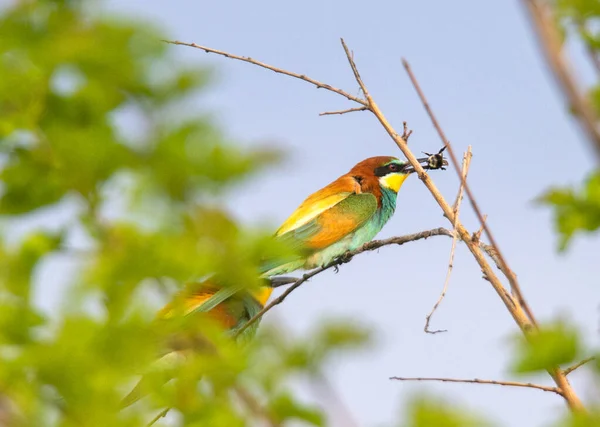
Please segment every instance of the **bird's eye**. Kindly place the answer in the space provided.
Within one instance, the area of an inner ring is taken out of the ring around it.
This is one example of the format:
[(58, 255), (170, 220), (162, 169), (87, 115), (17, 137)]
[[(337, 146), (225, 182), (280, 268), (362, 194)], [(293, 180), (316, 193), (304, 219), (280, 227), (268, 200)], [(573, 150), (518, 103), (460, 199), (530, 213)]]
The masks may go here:
[(399, 169), (398, 165), (394, 163), (393, 163), (388, 166), (389, 171), (394, 172), (398, 171)]

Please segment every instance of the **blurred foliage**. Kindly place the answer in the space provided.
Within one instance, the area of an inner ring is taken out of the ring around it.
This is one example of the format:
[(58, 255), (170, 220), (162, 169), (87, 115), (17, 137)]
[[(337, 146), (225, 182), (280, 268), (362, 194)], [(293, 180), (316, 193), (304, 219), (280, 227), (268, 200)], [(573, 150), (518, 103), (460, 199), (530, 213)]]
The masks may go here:
[(489, 427), (494, 425), (482, 418), (469, 414), (464, 410), (458, 409), (453, 405), (446, 402), (428, 397), (424, 397), (411, 403), (409, 409), (409, 423), (402, 425), (404, 427)]
[(580, 356), (581, 350), (580, 340), (576, 328), (568, 326), (561, 322), (547, 325), (541, 325), (539, 331), (532, 335), (526, 340), (521, 334), (517, 337), (518, 347), (519, 347), (515, 353), (518, 359), (514, 362), (513, 371), (520, 373), (526, 373), (546, 370), (558, 366), (576, 362), (576, 358)]
[[(587, 233), (596, 232), (600, 227), (600, 168), (589, 174), (581, 189), (561, 188), (551, 189), (541, 197), (540, 201), (553, 207), (556, 227), (559, 234), (559, 249), (564, 251), (574, 235), (583, 232)], [(589, 90), (589, 96), (598, 118), (598, 123), (600, 127), (600, 2), (596, 0), (553, 0), (555, 8), (557, 20), (566, 39), (573, 39), (582, 44), (589, 60), (589, 65), (594, 68), (599, 79)]]
[(546, 203), (553, 205), (557, 230), (560, 235), (560, 249), (564, 250), (572, 237), (577, 232), (592, 232), (600, 228), (600, 171), (595, 171), (587, 180), (583, 189), (579, 190), (568, 188), (564, 188), (552, 189), (542, 196), (541, 200)]
[[(311, 334), (310, 340), (286, 343), (280, 330), (267, 330), (250, 346), (237, 344), (209, 319), (155, 321), (156, 310), (187, 282), (215, 273), (224, 283), (258, 287), (258, 264), (263, 257), (282, 253), (265, 231), (240, 227), (221, 206), (230, 188), (277, 161), (281, 154), (269, 147), (241, 148), (221, 133), (206, 115), (198, 115), (189, 105), (208, 83), (208, 73), (182, 64), (172, 56), (161, 32), (148, 25), (105, 14), (99, 2), (53, 1), (18, 1), (2, 10), (0, 24), (0, 425), (22, 426), (144, 426), (163, 408), (170, 407), (170, 425), (246, 426), (268, 418), (282, 423), (289, 419), (302, 420), (308, 425), (326, 425), (323, 411), (294, 397), (290, 383), (295, 375), (314, 376), (336, 350), (352, 348), (364, 342), (366, 331), (342, 324), (327, 325)], [(119, 403), (137, 382), (143, 372), (151, 395), (121, 412)], [(202, 332), (195, 351), (165, 354), (165, 341), (188, 338)], [(67, 257), (78, 265), (73, 273), (55, 278), (57, 267), (47, 266), (58, 257)], [(69, 220), (40, 226), (28, 225), (35, 216), (59, 219), (67, 214)], [(25, 224), (25, 235), (14, 234), (16, 224)], [(55, 300), (49, 309), (43, 301)]]
[[(160, 31), (151, 26), (103, 13), (99, 1), (35, 0), (14, 2), (0, 14), (0, 426), (145, 426), (164, 408), (171, 408), (166, 418), (158, 418), (155, 424), (189, 426), (330, 425), (325, 409), (298, 398), (293, 386), (298, 379), (320, 381), (332, 358), (369, 345), (370, 332), (350, 321), (332, 321), (298, 339), (274, 327), (264, 328), (254, 341), (236, 343), (211, 319), (200, 317), (156, 320), (156, 311), (186, 284), (213, 273), (227, 285), (259, 286), (257, 270), (262, 257), (285, 256), (287, 250), (275, 244), (266, 231), (239, 226), (222, 207), (228, 189), (276, 162), (281, 154), (268, 147), (242, 149), (216, 128), (208, 116), (197, 114), (189, 105), (208, 83), (208, 72), (184, 65), (172, 56)], [(528, 372), (571, 361), (581, 353), (576, 333), (559, 324), (543, 330), (536, 339), (517, 350), (517, 371)], [(598, 228), (599, 177), (595, 174), (585, 191), (554, 190), (544, 200), (557, 206), (565, 244), (577, 230)], [(411, 403), (401, 424), (416, 427), (484, 426), (489, 424), (447, 403), (425, 397)], [(120, 412), (119, 403), (139, 381), (150, 395)], [(63, 256), (74, 262), (76, 269), (59, 277), (51, 261)], [(596, 412), (567, 420), (565, 426), (596, 425)], [(185, 342), (183, 351), (166, 353), (165, 342)], [(56, 220), (44, 227), (30, 225), (40, 216)]]

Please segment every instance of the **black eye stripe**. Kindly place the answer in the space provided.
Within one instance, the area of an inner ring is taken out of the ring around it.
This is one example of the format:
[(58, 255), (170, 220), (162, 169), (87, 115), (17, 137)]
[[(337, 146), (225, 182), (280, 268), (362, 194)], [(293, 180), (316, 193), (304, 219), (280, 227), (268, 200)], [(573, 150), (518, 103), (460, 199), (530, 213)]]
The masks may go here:
[(390, 173), (395, 173), (400, 171), (401, 167), (399, 164), (395, 163), (390, 163), (388, 164), (383, 166), (377, 167), (374, 171), (375, 176), (380, 177), (384, 176)]

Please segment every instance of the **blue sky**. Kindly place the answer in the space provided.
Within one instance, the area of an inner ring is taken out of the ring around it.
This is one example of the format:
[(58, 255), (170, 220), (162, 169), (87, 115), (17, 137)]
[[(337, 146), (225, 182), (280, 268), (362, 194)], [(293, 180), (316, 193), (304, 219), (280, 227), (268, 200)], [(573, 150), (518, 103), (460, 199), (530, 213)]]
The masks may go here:
[[(319, 79), (358, 95), (359, 91), (338, 40), (342, 36), (350, 46), (368, 89), (398, 131), (405, 119), (414, 131), (410, 144), (415, 152), (435, 150), (442, 146), (401, 66), (400, 57), (408, 58), (457, 153), (472, 144), (474, 155), (468, 180), (535, 313), (541, 321), (561, 317), (575, 321), (585, 330), (587, 343), (597, 345), (600, 289), (597, 271), (598, 237), (577, 238), (567, 254), (558, 254), (549, 211), (532, 201), (549, 186), (577, 183), (592, 166), (592, 157), (575, 122), (567, 115), (561, 97), (543, 63), (519, 2), (361, 1), (217, 1), (209, 2), (141, 0), (110, 1), (106, 7), (160, 24), (173, 39), (201, 44), (248, 56)], [(451, 240), (441, 237), (396, 248), (390, 247), (358, 257), (335, 273), (325, 273), (302, 287), (268, 315), (299, 334), (326, 318), (342, 316), (373, 327), (377, 344), (373, 349), (335, 362), (328, 371), (332, 382), (361, 425), (388, 426), (412, 395), (424, 389), (479, 412), (503, 426), (544, 426), (565, 410), (562, 400), (551, 393), (489, 386), (441, 384), (411, 384), (388, 381), (389, 376), (447, 376), (461, 378), (516, 379), (510, 375), (509, 349), (516, 326), (464, 246), (459, 244), (448, 295), (432, 321), (432, 327), (450, 330), (446, 334), (428, 335), (423, 332), (424, 319), (441, 291), (448, 262)], [(288, 151), (287, 161), (233, 193), (228, 206), (236, 217), (249, 224), (270, 224), (274, 230), (306, 196), (330, 182), (367, 156), (401, 154), (372, 115), (362, 112), (342, 116), (318, 117), (319, 112), (355, 106), (338, 96), (272, 72), (185, 47), (172, 47), (179, 59), (214, 68), (215, 83), (206, 95), (193, 101), (195, 107), (211, 112), (228, 135), (242, 144), (273, 144)], [(397, 213), (378, 237), (400, 235), (449, 224), (424, 186), (415, 177), (408, 180), (399, 196)], [(454, 199), (458, 186), (454, 170), (430, 174), (448, 201)], [(574, 373), (571, 379), (584, 399), (590, 391), (583, 373)], [(466, 202), (461, 218), (471, 231), (479, 227)], [(517, 378), (549, 384), (549, 377)]]

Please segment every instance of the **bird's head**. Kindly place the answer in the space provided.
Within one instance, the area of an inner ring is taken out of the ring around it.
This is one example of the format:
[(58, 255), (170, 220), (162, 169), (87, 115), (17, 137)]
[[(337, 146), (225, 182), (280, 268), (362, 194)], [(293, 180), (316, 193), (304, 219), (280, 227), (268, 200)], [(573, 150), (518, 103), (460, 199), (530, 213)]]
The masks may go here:
[[(414, 168), (407, 162), (391, 156), (379, 156), (366, 159), (354, 166), (350, 172), (356, 178), (362, 178), (375, 183), (375, 179), (381, 187), (391, 190), (397, 193), (405, 180), (411, 173), (415, 172)], [(431, 157), (416, 159), (421, 163), (426, 163), (422, 166), (426, 169), (436, 169), (439, 167), (433, 167), (428, 163), (431, 161)], [(447, 161), (443, 158), (441, 161), (442, 166), (447, 165)]]
[(357, 180), (366, 180), (374, 183), (378, 182), (379, 186), (389, 189), (397, 193), (405, 180), (414, 170), (408, 163), (391, 156), (379, 156), (369, 158), (362, 161), (353, 167), (350, 172)]

